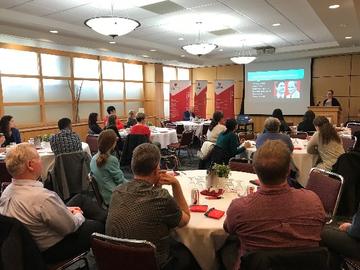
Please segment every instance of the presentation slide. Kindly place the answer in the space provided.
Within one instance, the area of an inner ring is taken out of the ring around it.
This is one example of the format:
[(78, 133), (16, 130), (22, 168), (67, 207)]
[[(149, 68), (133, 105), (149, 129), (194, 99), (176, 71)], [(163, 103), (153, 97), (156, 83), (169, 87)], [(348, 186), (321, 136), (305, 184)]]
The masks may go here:
[(311, 59), (299, 59), (295, 60), (274, 62), (256, 63), (245, 65), (245, 91), (244, 110), (245, 114), (258, 114), (271, 115), (272, 111), (277, 108), (281, 108), (285, 115), (303, 115), (310, 104), (311, 62)]

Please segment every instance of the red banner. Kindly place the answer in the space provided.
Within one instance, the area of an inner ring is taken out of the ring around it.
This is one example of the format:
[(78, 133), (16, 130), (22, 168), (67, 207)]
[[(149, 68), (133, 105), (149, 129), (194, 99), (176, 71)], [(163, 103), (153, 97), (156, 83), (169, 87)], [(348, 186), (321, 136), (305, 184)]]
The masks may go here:
[(197, 80), (196, 83), (195, 93), (194, 102), (194, 111), (195, 115), (199, 118), (206, 118), (206, 103), (207, 85), (207, 81), (205, 80)]
[(234, 118), (234, 81), (232, 80), (217, 80), (219, 81), (215, 81), (215, 111), (222, 111), (224, 115), (225, 119), (232, 118)]
[(184, 112), (189, 110), (190, 108), (191, 81), (189, 80), (178, 80), (176, 81), (170, 81), (170, 121), (179, 121), (183, 120), (183, 116)]

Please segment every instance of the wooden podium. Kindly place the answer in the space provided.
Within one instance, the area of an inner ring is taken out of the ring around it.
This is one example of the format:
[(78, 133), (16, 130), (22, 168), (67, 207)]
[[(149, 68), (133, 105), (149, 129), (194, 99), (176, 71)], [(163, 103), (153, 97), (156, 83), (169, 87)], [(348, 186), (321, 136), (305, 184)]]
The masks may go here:
[(339, 106), (333, 106), (329, 107), (325, 106), (309, 106), (308, 109), (313, 111), (314, 112), (316, 116), (324, 116), (328, 118), (329, 118), (330, 122), (333, 124), (339, 125), (340, 113), (341, 113), (340, 108)]

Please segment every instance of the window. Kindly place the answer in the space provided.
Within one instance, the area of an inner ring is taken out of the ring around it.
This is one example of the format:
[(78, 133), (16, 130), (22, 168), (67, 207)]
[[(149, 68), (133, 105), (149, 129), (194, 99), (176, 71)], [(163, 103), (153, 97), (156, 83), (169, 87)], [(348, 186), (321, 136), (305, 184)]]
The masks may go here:
[(0, 72), (3, 74), (29, 75), (39, 75), (37, 60), (37, 54), (34, 52), (21, 51), (17, 50), (5, 49), (0, 49)]
[(45, 54), (41, 54), (42, 75), (45, 76), (53, 76), (66, 77), (70, 77), (71, 73), (70, 66), (70, 58), (68, 57), (55, 55)]
[(98, 60), (87, 59), (83, 58), (74, 58), (74, 77), (79, 78), (99, 78), (99, 71)]
[(123, 78), (123, 63), (119, 62), (103, 61), (102, 62), (102, 77), (103, 79), (107, 79), (122, 80)]
[(125, 63), (125, 80), (143, 81), (143, 67), (142, 65)]
[(190, 78), (190, 73), (189, 69), (181, 68), (163, 66), (163, 84), (164, 104), (164, 116), (165, 118), (169, 118), (170, 114), (169, 115), (170, 110), (169, 105), (170, 107), (170, 81), (173, 80), (189, 80)]

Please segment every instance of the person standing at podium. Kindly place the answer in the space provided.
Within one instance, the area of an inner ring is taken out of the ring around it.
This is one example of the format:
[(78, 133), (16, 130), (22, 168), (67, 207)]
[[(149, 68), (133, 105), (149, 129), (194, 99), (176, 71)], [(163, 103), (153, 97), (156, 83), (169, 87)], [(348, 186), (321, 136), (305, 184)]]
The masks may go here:
[(336, 98), (333, 97), (334, 93), (334, 91), (330, 89), (330, 91), (329, 89), (327, 93), (327, 97), (323, 102), (323, 106), (339, 106), (341, 111), (341, 106), (339, 102)]

